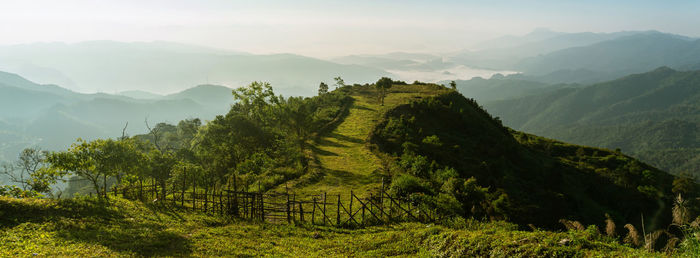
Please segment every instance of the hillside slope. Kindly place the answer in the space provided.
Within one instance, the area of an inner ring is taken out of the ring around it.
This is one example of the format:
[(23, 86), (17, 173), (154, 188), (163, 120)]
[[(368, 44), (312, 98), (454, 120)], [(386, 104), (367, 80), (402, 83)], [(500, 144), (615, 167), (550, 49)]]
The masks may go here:
[[(511, 220), (522, 225), (530, 223), (540, 226), (557, 228), (559, 218), (575, 219), (589, 224), (601, 222), (607, 212), (618, 220), (640, 225), (639, 212), (649, 213), (648, 226), (667, 222), (672, 196), (671, 189), (673, 177), (657, 169), (622, 154), (607, 150), (571, 145), (516, 132), (504, 127), (474, 103), (457, 93), (438, 86), (394, 85), (385, 106), (379, 106), (375, 96), (376, 89), (357, 86), (349, 90), (354, 102), (344, 120), (332, 131), (320, 137), (313, 146), (314, 163), (310, 174), (283, 185), (298, 194), (348, 194), (351, 189), (357, 194), (363, 194), (384, 184), (393, 193), (433, 203), (433, 208), (449, 214)], [(467, 194), (460, 184), (469, 184), (483, 191), (473, 196)]]
[[(173, 211), (157, 206), (113, 198), (110, 203), (101, 203), (90, 199), (72, 200), (19, 200), (0, 197), (0, 256), (6, 257), (25, 256), (98, 256), (121, 257), (146, 256), (270, 256), (339, 257), (357, 256), (372, 257), (397, 256), (423, 257), (432, 256), (607, 256), (657, 257), (661, 255), (617, 244), (609, 239), (589, 232), (554, 232), (540, 231), (530, 232), (516, 230), (513, 225), (506, 223), (485, 223), (470, 221), (458, 230), (441, 226), (407, 223), (353, 230), (305, 225), (278, 225), (231, 221), (221, 217), (184, 211)], [(569, 245), (559, 245), (563, 238), (573, 240)]]
[(317, 174), (314, 174), (313, 183), (309, 185), (309, 177), (304, 177), (298, 182), (293, 182), (293, 186), (299, 183), (302, 188), (296, 188), (298, 192), (315, 193), (327, 192), (331, 194), (346, 193), (348, 189), (354, 189), (361, 194), (367, 190), (380, 187), (382, 182), (382, 177), (386, 177), (384, 161), (371, 152), (366, 143), (366, 139), (370, 134), (374, 125), (379, 121), (385, 112), (398, 105), (407, 103), (414, 100), (446, 92), (441, 86), (394, 85), (385, 100), (385, 106), (381, 106), (376, 98), (376, 89), (366, 86), (355, 86), (348, 90), (350, 96), (354, 99), (347, 116), (343, 118), (342, 122), (330, 132), (321, 136), (314, 142), (312, 153), (315, 159)]
[(682, 72), (663, 67), (650, 72), (627, 76), (616, 80), (579, 88), (566, 88), (535, 96), (486, 103), (487, 109), (495, 115), (500, 116), (507, 125), (519, 130), (575, 143), (615, 149), (619, 148), (665, 170), (677, 173), (699, 171), (700, 137), (697, 130), (700, 123), (700, 71)]
[[(394, 157), (397, 163), (391, 188), (394, 192), (422, 198), (434, 198), (437, 208), (463, 215), (496, 218), (506, 218), (522, 224), (532, 223), (541, 226), (555, 226), (560, 218), (573, 218), (589, 223), (597, 223), (606, 212), (624, 221), (637, 221), (639, 212), (651, 214), (661, 210), (668, 210), (671, 197), (672, 176), (624, 155), (607, 150), (571, 145), (521, 134), (502, 126), (499, 120), (494, 119), (474, 102), (454, 92), (400, 106), (390, 111), (373, 132), (370, 142), (377, 145), (377, 149)], [(669, 218), (654, 217), (660, 222)]]

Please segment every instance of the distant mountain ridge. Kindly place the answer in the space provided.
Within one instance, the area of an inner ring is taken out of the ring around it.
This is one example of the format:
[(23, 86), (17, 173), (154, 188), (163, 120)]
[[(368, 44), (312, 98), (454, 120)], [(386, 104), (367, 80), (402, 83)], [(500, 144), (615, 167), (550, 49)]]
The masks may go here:
[(575, 47), (579, 47), (606, 41), (629, 35), (633, 35), (641, 32), (635, 32), (595, 33), (589, 32), (571, 33), (555, 32), (550, 30), (540, 28), (521, 36), (505, 36), (483, 42), (474, 46), (478, 49), (476, 50), (467, 50), (454, 54), (449, 57), (449, 61), (478, 67), (482, 67), (494, 69), (514, 69), (521, 59), (547, 54), (556, 51)]
[(331, 82), (333, 77), (341, 76), (347, 83), (371, 81), (389, 74), (380, 69), (357, 65), (344, 65), (318, 59), (291, 54), (254, 55), (247, 53), (214, 49), (164, 42), (135, 42), (131, 43), (107, 41), (90, 41), (72, 44), (58, 43), (49, 43), (7, 46), (0, 47), (0, 70), (17, 73), (36, 81), (57, 83), (71, 89), (83, 92), (97, 91), (106, 92), (114, 92), (137, 89), (154, 92), (170, 92), (206, 82), (229, 85), (236, 87), (246, 85), (252, 81), (264, 80), (270, 82), (283, 95), (313, 95), (320, 81)]
[(115, 95), (103, 93), (87, 94), (78, 93), (53, 85), (39, 85), (13, 73), (0, 72), (0, 111), (0, 139), (8, 139), (0, 147), (0, 160), (13, 159), (23, 147), (36, 146), (46, 149), (54, 149), (65, 148), (79, 137), (88, 139), (118, 137), (127, 122), (129, 125), (126, 131), (129, 134), (140, 134), (146, 131), (145, 120), (152, 124), (162, 122), (176, 123), (181, 120), (189, 118), (212, 119), (217, 115), (226, 113), (233, 102), (232, 89), (228, 87), (215, 85), (201, 85), (173, 94), (147, 99), (137, 99), (122, 95)]
[(700, 171), (700, 111), (700, 71), (679, 71), (666, 67), (662, 67), (649, 72), (631, 75), (615, 80), (580, 88), (566, 87), (543, 94), (513, 99), (488, 102), (484, 104), (490, 112), (501, 117), (504, 123), (515, 128), (536, 134), (581, 144), (612, 148), (619, 148), (663, 169), (676, 173)]
[(514, 68), (528, 75), (537, 76), (545, 75), (564, 70), (573, 71), (589, 71), (595, 73), (608, 74), (601, 79), (611, 79), (633, 73), (645, 72), (660, 66), (667, 66), (677, 69), (697, 66), (700, 62), (700, 40), (677, 35), (653, 31), (634, 34), (589, 45), (564, 49), (556, 51), (543, 55), (527, 58), (516, 64)]

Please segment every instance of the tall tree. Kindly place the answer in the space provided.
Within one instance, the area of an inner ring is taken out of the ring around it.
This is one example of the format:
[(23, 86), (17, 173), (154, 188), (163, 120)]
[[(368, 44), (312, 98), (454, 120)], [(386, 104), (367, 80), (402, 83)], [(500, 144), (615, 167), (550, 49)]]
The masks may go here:
[(451, 88), (451, 89), (456, 90), (456, 86), (457, 86), (456, 82), (454, 80), (449, 83), (449, 84)]
[(314, 116), (315, 106), (312, 99), (301, 97), (289, 97), (281, 107), (282, 111), (281, 117), (283, 122), (282, 125), (286, 130), (288, 134), (292, 137), (302, 152), (304, 151), (306, 142), (310, 136), (312, 131), (314, 128)]
[(377, 88), (380, 101), (382, 106), (384, 105), (384, 100), (387, 94), (387, 90), (392, 87), (393, 82), (390, 78), (386, 77), (382, 77), (382, 78), (378, 80), (375, 84), (376, 89)]
[(320, 96), (328, 93), (329, 89), (328, 85), (326, 83), (322, 82), (321, 82), (319, 86), (318, 93), (319, 97)]
[(334, 78), (334, 79), (336, 83), (335, 82), (336, 89), (341, 88), (346, 86), (346, 85), (343, 79), (339, 76), (337, 77)]
[(269, 83), (265, 82), (254, 82), (246, 87), (241, 87), (237, 89), (233, 90), (234, 99), (238, 101), (232, 107), (229, 113), (237, 113), (246, 116), (252, 121), (259, 122), (263, 125), (269, 124), (274, 116), (273, 117), (274, 108), (279, 105), (279, 97), (275, 95), (273, 90)]

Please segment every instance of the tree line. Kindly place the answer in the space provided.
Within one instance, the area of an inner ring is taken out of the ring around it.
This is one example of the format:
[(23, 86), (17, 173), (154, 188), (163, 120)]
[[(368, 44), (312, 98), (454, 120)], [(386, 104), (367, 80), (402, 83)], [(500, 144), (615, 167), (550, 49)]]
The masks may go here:
[(89, 190), (104, 198), (111, 187), (143, 185), (145, 181), (155, 182), (159, 188), (161, 197), (165, 196), (174, 183), (186, 176), (195, 180), (204, 189), (224, 184), (233, 176), (239, 179), (238, 186), (245, 187), (256, 185), (266, 189), (303, 174), (307, 163), (308, 142), (311, 137), (340, 114), (351, 100), (344, 90), (326, 91), (315, 97), (285, 97), (275, 94), (269, 83), (254, 82), (249, 85), (231, 91), (235, 102), (227, 114), (218, 116), (204, 125), (200, 119), (188, 119), (180, 121), (177, 125), (159, 123), (152, 126), (146, 121), (148, 133), (131, 137), (124, 135), (116, 139), (77, 140), (68, 150), (50, 152), (31, 147), (22, 152), (16, 162), (3, 164), (1, 172), (7, 176), (12, 184), (0, 187), (0, 195), (10, 195), (20, 197), (30, 197), (42, 195), (52, 196), (51, 185), (68, 177), (87, 183)]

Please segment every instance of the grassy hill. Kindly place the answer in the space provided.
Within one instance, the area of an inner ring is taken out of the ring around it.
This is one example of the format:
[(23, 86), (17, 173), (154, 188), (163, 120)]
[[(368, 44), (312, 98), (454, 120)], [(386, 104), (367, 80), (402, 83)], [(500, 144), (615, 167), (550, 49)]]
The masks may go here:
[(643, 222), (648, 230), (659, 228), (669, 220), (672, 176), (622, 154), (607, 150), (576, 146), (521, 133), (508, 129), (471, 100), (439, 85), (394, 85), (390, 89), (384, 105), (380, 105), (373, 85), (340, 88), (352, 101), (344, 103), (335, 120), (312, 141), (306, 153), (311, 160), (303, 175), (277, 181), (275, 190), (291, 189), (295, 194), (344, 193), (352, 190), (361, 195), (384, 184), (392, 193), (423, 202), (444, 215), (441, 225), (404, 223), (352, 230), (304, 225), (253, 224), (217, 216), (172, 209), (114, 198), (107, 203), (81, 198), (70, 200), (0, 199), (0, 255), (38, 255), (173, 256), (293, 255), (298, 256), (489, 256), (657, 256), (620, 244), (618, 239), (604, 236), (593, 227), (576, 231), (547, 231), (533, 227), (556, 229), (560, 218), (579, 220), (585, 224), (601, 225), (608, 212), (617, 223), (629, 223), (640, 226), (637, 216), (643, 212), (647, 219)]

